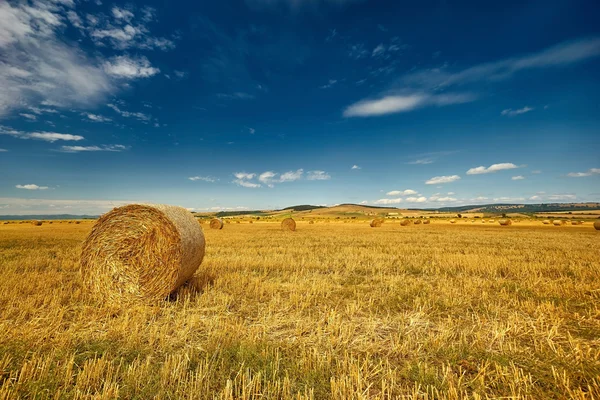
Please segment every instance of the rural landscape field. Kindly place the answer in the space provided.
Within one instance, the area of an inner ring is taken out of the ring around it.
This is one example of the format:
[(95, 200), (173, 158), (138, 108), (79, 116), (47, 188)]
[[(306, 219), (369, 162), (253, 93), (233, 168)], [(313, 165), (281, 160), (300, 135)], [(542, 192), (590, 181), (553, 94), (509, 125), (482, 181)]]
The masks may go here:
[(300, 399), (487, 398), (591, 399), (600, 397), (600, 264), (598, 260), (599, 233), (590, 224), (561, 226), (543, 225), (541, 221), (522, 221), (509, 227), (466, 220), (451, 224), (448, 219), (432, 220), (431, 224), (402, 226), (398, 220), (387, 220), (380, 228), (371, 228), (367, 220), (325, 219), (314, 223), (298, 220), (296, 232), (282, 231), (279, 222), (240, 218), (215, 231), (202, 224), (206, 240), (206, 257), (191, 281), (165, 301), (128, 307), (107, 306), (95, 300), (82, 285), (79, 269), (80, 248), (94, 221), (79, 224), (55, 221), (38, 226), (17, 223), (0, 225), (0, 309), (0, 398), (161, 398), (220, 399), (296, 398)]

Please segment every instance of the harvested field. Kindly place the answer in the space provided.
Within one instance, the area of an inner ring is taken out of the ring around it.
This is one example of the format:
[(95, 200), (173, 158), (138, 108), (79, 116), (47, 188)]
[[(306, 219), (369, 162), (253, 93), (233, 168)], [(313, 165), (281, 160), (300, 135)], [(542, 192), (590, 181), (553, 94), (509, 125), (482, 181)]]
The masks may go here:
[(51, 225), (12, 224), (0, 226), (0, 302), (2, 309), (0, 316), (0, 398), (41, 398), (60, 393), (65, 398), (180, 398), (193, 393), (195, 398), (332, 398), (336, 399), (433, 398), (600, 398), (600, 320), (597, 315), (600, 268), (596, 249), (600, 234), (590, 224), (557, 229), (534, 222), (522, 222), (507, 230), (498, 224), (450, 224), (446, 221), (433, 221), (429, 227), (386, 224), (374, 230), (366, 224), (310, 224), (306, 220), (293, 236), (281, 231), (280, 223), (233, 224), (224, 231), (206, 229), (206, 258), (190, 282), (161, 304), (116, 308), (88, 298), (83, 292), (78, 264), (82, 244), (93, 224)]

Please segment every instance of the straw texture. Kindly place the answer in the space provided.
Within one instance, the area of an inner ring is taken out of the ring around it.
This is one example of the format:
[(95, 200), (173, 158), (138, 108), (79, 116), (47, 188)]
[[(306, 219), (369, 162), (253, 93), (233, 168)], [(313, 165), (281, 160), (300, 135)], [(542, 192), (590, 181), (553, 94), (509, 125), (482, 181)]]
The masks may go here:
[(222, 220), (218, 218), (213, 218), (210, 222), (210, 228), (213, 229), (223, 229), (224, 224)]
[(202, 229), (190, 212), (180, 207), (165, 205), (140, 205), (134, 204), (113, 209), (98, 220), (83, 245), (81, 260), (81, 274), (86, 287), (93, 293), (108, 302), (122, 302), (132, 300), (162, 300), (188, 280), (195, 272), (202, 262), (205, 251), (205, 241)]
[(290, 218), (285, 218), (281, 223), (281, 229), (285, 231), (295, 231), (296, 229), (296, 223), (294, 219)]

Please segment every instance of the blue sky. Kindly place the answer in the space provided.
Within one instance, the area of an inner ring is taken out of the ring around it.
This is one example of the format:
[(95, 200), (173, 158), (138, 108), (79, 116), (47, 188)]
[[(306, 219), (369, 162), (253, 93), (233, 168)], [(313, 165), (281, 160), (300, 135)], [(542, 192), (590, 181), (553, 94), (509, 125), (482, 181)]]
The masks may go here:
[(0, 2), (0, 214), (57, 213), (100, 213), (127, 202), (162, 202), (200, 210), (278, 208), (298, 204), (334, 204), (348, 202), (414, 208), (491, 203), (523, 203), (600, 201), (600, 31), (598, 1), (534, 1), (480, 2), (472, 1), (250, 0), (207, 2), (131, 2), (52, 0)]

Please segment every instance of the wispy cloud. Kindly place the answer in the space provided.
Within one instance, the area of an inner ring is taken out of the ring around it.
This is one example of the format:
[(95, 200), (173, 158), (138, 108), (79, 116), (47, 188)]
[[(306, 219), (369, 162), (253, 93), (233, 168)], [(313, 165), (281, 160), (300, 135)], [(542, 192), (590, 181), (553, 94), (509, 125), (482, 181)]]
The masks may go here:
[(116, 105), (111, 103), (112, 104), (107, 104), (107, 107), (109, 107), (122, 116), (128, 118), (134, 118), (144, 122), (148, 122), (151, 121), (152, 117), (150, 115), (139, 112), (133, 112), (125, 111), (121, 109)]
[[(73, 8), (76, 3), (63, 1), (5, 2), (0, 2), (0, 51), (3, 55), (0, 66), (0, 118), (15, 109), (38, 107), (41, 104), (51, 104), (55, 107), (82, 108), (97, 105), (110, 95), (117, 94), (124, 86), (123, 81), (152, 76), (157, 70), (144, 58), (132, 59), (126, 56), (120, 56), (107, 60), (99, 53), (88, 53), (81, 48), (76, 40), (64, 41), (61, 36), (70, 23), (76, 27), (76, 32), (83, 28), (84, 21)], [(98, 17), (91, 16), (85, 20), (100, 22)], [(80, 32), (82, 37), (87, 34)]]
[(0, 126), (0, 134), (9, 135), (21, 139), (28, 139), (41, 140), (53, 143), (53, 142), (61, 140), (64, 141), (79, 141), (84, 139), (84, 136), (51, 132), (27, 132), (15, 130), (11, 128)]
[(97, 215), (116, 207), (134, 203), (144, 203), (148, 201), (140, 200), (82, 200), (60, 199), (38, 199), (8, 198), (0, 198), (0, 203), (8, 207), (2, 211), (5, 213), (18, 215), (35, 214), (62, 214), (66, 213), (87, 214)]
[(44, 190), (48, 189), (48, 186), (39, 186), (35, 184), (27, 184), (23, 185), (16, 185), (15, 187), (19, 189), (32, 190)]
[(351, 170), (358, 170), (362, 169), (361, 167), (357, 165), (353, 165), (351, 168)]
[(518, 176), (514, 176), (510, 179), (513, 180), (524, 180), (525, 178), (524, 176), (520, 175)]
[(102, 151), (111, 152), (121, 152), (129, 149), (129, 147), (124, 145), (117, 144), (115, 145), (89, 146), (61, 146), (60, 152), (70, 153), (87, 152), (98, 152)]
[(213, 183), (217, 181), (217, 179), (213, 177), (207, 176), (195, 176), (187, 178), (191, 181), (201, 181)]
[(113, 120), (110, 118), (95, 114), (89, 113), (84, 113), (82, 114), (90, 120), (96, 122), (109, 122)]
[(6, 149), (0, 148), (0, 152), (8, 152), (8, 150)]
[(424, 159), (419, 159), (409, 162), (407, 162), (407, 164), (418, 165), (422, 165), (431, 164), (435, 161), (433, 159), (429, 158), (422, 158)]
[(218, 98), (232, 100), (250, 100), (255, 99), (256, 96), (253, 95), (248, 93), (242, 92), (235, 92), (233, 93), (218, 93), (217, 96)]
[(322, 89), (327, 89), (333, 87), (338, 81), (334, 79), (330, 79), (327, 84), (323, 85), (318, 88)]
[(306, 179), (309, 180), (327, 180), (332, 179), (330, 175), (324, 171), (318, 170), (314, 170), (316, 171), (308, 171)]
[(452, 175), (450, 176), (437, 176), (430, 179), (425, 182), (426, 184), (430, 185), (448, 183), (454, 182), (461, 179), (460, 176), (456, 175)]
[(427, 201), (427, 197), (423, 196), (419, 196), (421, 197), (408, 197), (404, 200), (409, 203), (423, 203)]
[(37, 121), (37, 116), (32, 114), (24, 113), (20, 113), (19, 115), (27, 119), (35, 121), (36, 119)]
[(586, 177), (600, 174), (600, 168), (592, 168), (585, 172), (572, 172), (567, 174), (568, 177)]
[(470, 102), (475, 100), (475, 96), (471, 94), (438, 94), (417, 93), (405, 95), (388, 95), (380, 98), (364, 100), (360, 101), (349, 106), (344, 110), (343, 115), (346, 117), (364, 117), (379, 116), (412, 111), (419, 108), (430, 106), (445, 106), (455, 104), (460, 104)]
[(577, 199), (577, 196), (573, 194), (554, 194), (548, 196), (548, 199), (554, 201), (562, 201), (569, 200), (573, 201)]
[(555, 67), (560, 67), (586, 60), (600, 55), (600, 38), (596, 37), (576, 40), (559, 44), (541, 51), (517, 57), (477, 65), (455, 72), (448, 71), (444, 68), (420, 71), (406, 75), (401, 80), (404, 85), (414, 85), (420, 87), (443, 87), (485, 80), (496, 81), (508, 79), (516, 73), (525, 70)]
[(249, 132), (247, 133), (254, 134), (256, 133), (256, 129), (250, 127), (246, 127), (246, 130)]
[(374, 200), (374, 204), (383, 205), (389, 205), (398, 204), (404, 201), (402, 198), (382, 198), (384, 199), (379, 199), (375, 201)]
[(497, 163), (499, 164), (494, 164), (488, 167), (482, 166), (477, 167), (469, 169), (466, 173), (468, 175), (484, 174), (497, 172), (498, 171), (519, 168), (518, 166), (512, 163)]
[(534, 110), (534, 108), (526, 106), (522, 108), (513, 110), (513, 109), (508, 108), (510, 109), (504, 109), (501, 113), (501, 115), (508, 116), (510, 117), (526, 113)]

